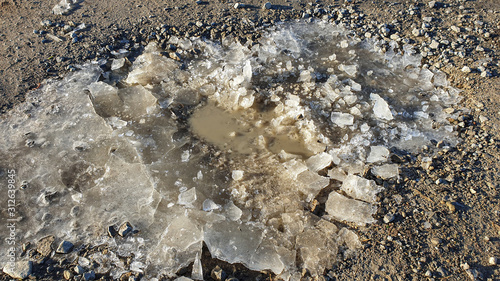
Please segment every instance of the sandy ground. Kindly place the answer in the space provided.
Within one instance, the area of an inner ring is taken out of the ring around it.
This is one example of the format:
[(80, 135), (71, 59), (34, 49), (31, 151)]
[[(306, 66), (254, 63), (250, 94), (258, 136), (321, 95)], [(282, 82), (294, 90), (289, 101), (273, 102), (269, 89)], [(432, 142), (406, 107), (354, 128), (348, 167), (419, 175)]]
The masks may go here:
[[(112, 50), (120, 49), (124, 38), (141, 44), (154, 39), (165, 27), (171, 34), (188, 35), (201, 35), (216, 38), (232, 36), (253, 40), (259, 27), (282, 20), (301, 17), (311, 7), (309, 2), (328, 8), (354, 7), (358, 14), (365, 14), (364, 25), (373, 21), (390, 24), (392, 32), (419, 42), (431, 42), (431, 38), (413, 36), (412, 30), (421, 26), (423, 17), (433, 16), (431, 36), (455, 39), (458, 35), (450, 31), (451, 26), (461, 26), (466, 38), (464, 45), (468, 55), (463, 58), (452, 54), (448, 62), (441, 62), (441, 69), (447, 73), (453, 85), (463, 91), (463, 105), (472, 111), (460, 121), (465, 123), (460, 131), (463, 141), (458, 147), (444, 151), (437, 147), (428, 148), (436, 154), (433, 163), (434, 170), (422, 169), (419, 157), (432, 153), (426, 150), (417, 155), (407, 155), (399, 159), (402, 164), (401, 180), (387, 189), (377, 215), (378, 223), (358, 230), (365, 246), (356, 257), (347, 257), (334, 266), (327, 276), (333, 280), (420, 280), (433, 278), (451, 280), (500, 280), (500, 266), (488, 264), (491, 257), (500, 257), (499, 150), (500, 109), (499, 98), (498, 57), (500, 18), (500, 0), (457, 1), (447, 0), (438, 3), (438, 7), (430, 8), (427, 1), (416, 0), (388, 1), (334, 1), (276, 0), (272, 2), (278, 9), (268, 10), (262, 9), (263, 2), (255, 0), (241, 1), (251, 6), (244, 9), (234, 9), (235, 2), (210, 0), (198, 4), (193, 0), (158, 1), (84, 0), (68, 15), (54, 15), (51, 11), (57, 0), (41, 1), (0, 0), (0, 106), (3, 113), (24, 100), (24, 94), (47, 78), (56, 78), (65, 74), (73, 65), (100, 57), (109, 57)], [(63, 27), (42, 27), (40, 22), (47, 19), (55, 23), (86, 25), (76, 42), (61, 33)], [(481, 77), (481, 71), (475, 71), (485, 57), (492, 58), (487, 65), (493, 77)], [(60, 280), (63, 276), (55, 274), (45, 276), (40, 265), (38, 279)], [(386, 224), (381, 220), (387, 212), (395, 213), (395, 221)], [(430, 65), (443, 61), (437, 56), (430, 56), (424, 61)], [(39, 34), (42, 30), (59, 37), (63, 41), (53, 40), (46, 34)], [(460, 70), (466, 65), (473, 69), (473, 73), (465, 73)], [(416, 5), (419, 11), (413, 15), (408, 12)], [(485, 51), (476, 51), (478, 45), (484, 46)], [(435, 182), (443, 178), (447, 179), (445, 184)], [(477, 29), (485, 29), (490, 35), (485, 37), (483, 31)]]

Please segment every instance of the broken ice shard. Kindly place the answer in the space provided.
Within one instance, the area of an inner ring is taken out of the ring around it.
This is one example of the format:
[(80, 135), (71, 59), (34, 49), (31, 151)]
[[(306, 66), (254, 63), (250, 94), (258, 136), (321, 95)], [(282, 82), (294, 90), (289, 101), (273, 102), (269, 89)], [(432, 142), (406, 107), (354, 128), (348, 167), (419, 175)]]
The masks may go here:
[(368, 202), (376, 202), (376, 194), (380, 192), (383, 188), (376, 185), (374, 181), (363, 178), (359, 176), (353, 175), (348, 175), (344, 180), (342, 184), (341, 189), (343, 191), (348, 195), (356, 199), (362, 200)]
[(363, 224), (372, 223), (376, 220), (373, 217), (377, 210), (376, 206), (369, 203), (364, 202), (353, 199), (348, 198), (334, 191), (329, 194), (328, 199), (326, 203), (326, 211), (328, 215), (337, 220), (342, 221), (353, 222), (359, 224)]

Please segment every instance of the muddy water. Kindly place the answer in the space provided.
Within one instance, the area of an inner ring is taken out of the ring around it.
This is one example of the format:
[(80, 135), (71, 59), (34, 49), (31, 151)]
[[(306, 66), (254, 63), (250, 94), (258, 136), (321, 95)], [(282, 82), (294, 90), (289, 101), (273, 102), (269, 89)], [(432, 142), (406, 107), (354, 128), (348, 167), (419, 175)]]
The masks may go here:
[(189, 121), (192, 132), (202, 139), (216, 146), (222, 150), (229, 150), (241, 154), (246, 154), (259, 153), (267, 151), (277, 154), (283, 151), (289, 154), (293, 154), (305, 158), (312, 156), (314, 153), (309, 150), (297, 134), (292, 132), (276, 132), (267, 126), (271, 121), (273, 117), (273, 112), (260, 112), (252, 108), (245, 110), (241, 110), (228, 112), (212, 103), (209, 103), (194, 112)]

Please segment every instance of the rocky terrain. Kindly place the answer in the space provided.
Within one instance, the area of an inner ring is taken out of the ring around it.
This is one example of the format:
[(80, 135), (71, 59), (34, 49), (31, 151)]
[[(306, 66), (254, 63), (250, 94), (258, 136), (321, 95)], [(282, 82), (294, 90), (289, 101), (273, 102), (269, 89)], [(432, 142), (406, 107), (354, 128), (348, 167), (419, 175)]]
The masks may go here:
[[(185, 1), (81, 1), (75, 4), (63, 16), (52, 13), (57, 1), (25, 1), (3, 0), (0, 4), (0, 59), (0, 105), (4, 113), (23, 102), (27, 91), (38, 88), (45, 79), (62, 77), (86, 61), (113, 57), (121, 49), (127, 49), (132, 62), (150, 41), (158, 42), (169, 57), (182, 60), (185, 55), (166, 42), (173, 36), (201, 36), (217, 41), (230, 36), (243, 43), (258, 41), (265, 27), (284, 21), (302, 18), (317, 18), (345, 24), (361, 38), (377, 38), (415, 46), (429, 69), (439, 69), (447, 74), (452, 86), (462, 90), (463, 101), (457, 107), (467, 107), (471, 111), (450, 121), (457, 129), (462, 141), (453, 148), (438, 142), (424, 146), (418, 153), (393, 153), (390, 161), (400, 164), (400, 178), (396, 181), (378, 181), (385, 187), (374, 223), (356, 230), (364, 247), (354, 254), (343, 256), (320, 280), (439, 280), (500, 280), (500, 239), (499, 170), (499, 105), (498, 92), (500, 88), (498, 50), (500, 39), (500, 3), (494, 0), (460, 1), (273, 1), (269, 4), (258, 1)], [(109, 275), (80, 271), (78, 261), (67, 258), (64, 253), (70, 251), (84, 259), (96, 252), (107, 253), (107, 246), (93, 247), (72, 241), (73, 248), (63, 244), (60, 250), (50, 236), (42, 241), (23, 241), (33, 262), (30, 277), (38, 280), (85, 279), (109, 279)], [(212, 258), (205, 248), (201, 260), (205, 280), (222, 280), (224, 275), (241, 280), (273, 280), (278, 278), (271, 274), (250, 271), (240, 265), (231, 265)], [(140, 274), (130, 273), (122, 275), (121, 280), (140, 279)], [(134, 257), (122, 257), (123, 264), (131, 265)], [(177, 275), (189, 277), (192, 271), (189, 267)], [(11, 279), (7, 274), (2, 274), (2, 281)], [(60, 253), (52, 256), (53, 249)]]

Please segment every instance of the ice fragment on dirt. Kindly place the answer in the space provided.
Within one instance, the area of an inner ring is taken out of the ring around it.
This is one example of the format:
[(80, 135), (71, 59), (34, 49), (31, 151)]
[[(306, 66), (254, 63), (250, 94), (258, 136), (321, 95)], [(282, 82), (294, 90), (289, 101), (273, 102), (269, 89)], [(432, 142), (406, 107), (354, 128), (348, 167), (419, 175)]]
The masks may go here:
[(383, 188), (376, 185), (374, 181), (370, 180), (354, 175), (348, 175), (342, 183), (341, 190), (351, 197), (368, 202), (376, 202), (376, 194), (380, 192)]
[(306, 164), (310, 171), (317, 172), (329, 166), (332, 162), (333, 158), (330, 154), (323, 152), (312, 156), (306, 160)]
[(205, 242), (211, 254), (217, 258), (232, 263), (241, 263), (253, 270), (261, 271), (262, 270), (270, 270), (277, 274), (281, 273), (284, 269), (284, 265), (279, 256), (275, 248), (266, 243), (263, 239), (264, 234), (260, 228), (247, 224), (242, 224), (226, 221), (212, 224), (207, 226), (204, 232)]
[(385, 165), (377, 166), (373, 167), (371, 170), (374, 175), (379, 177), (383, 179), (388, 179), (398, 177), (399, 173), (398, 165), (396, 164), (383, 164)]
[(336, 112), (332, 112), (331, 117), (331, 121), (338, 126), (342, 128), (353, 125), (354, 121), (354, 119), (353, 115), (346, 113)]
[(386, 161), (390, 153), (390, 151), (386, 148), (382, 146), (371, 146), (370, 148), (370, 152), (366, 160), (367, 163), (384, 162)]
[(190, 189), (182, 192), (181, 192), (178, 197), (178, 203), (179, 205), (183, 205), (189, 207), (191, 207), (196, 200), (197, 198), (196, 192), (196, 188), (194, 187)]
[(371, 94), (370, 97), (374, 101), (373, 110), (374, 116), (380, 119), (389, 120), (387, 121), (392, 120), (394, 119), (388, 104), (386, 101), (377, 94)]
[(362, 224), (372, 223), (376, 220), (371, 216), (376, 213), (377, 207), (369, 203), (364, 202), (353, 199), (350, 199), (334, 191), (329, 194), (328, 199), (326, 203), (326, 212), (333, 218), (340, 221), (355, 222), (353, 223)]
[(238, 207), (231, 201), (225, 205), (226, 215), (227, 218), (232, 221), (236, 221), (240, 219), (242, 215), (242, 210)]

